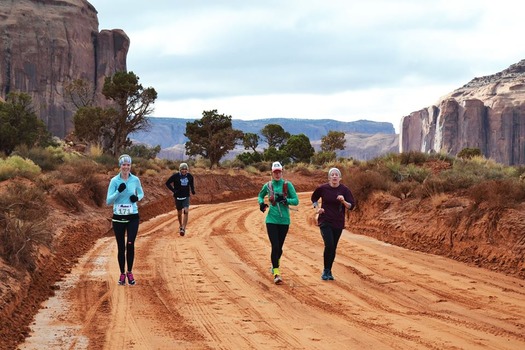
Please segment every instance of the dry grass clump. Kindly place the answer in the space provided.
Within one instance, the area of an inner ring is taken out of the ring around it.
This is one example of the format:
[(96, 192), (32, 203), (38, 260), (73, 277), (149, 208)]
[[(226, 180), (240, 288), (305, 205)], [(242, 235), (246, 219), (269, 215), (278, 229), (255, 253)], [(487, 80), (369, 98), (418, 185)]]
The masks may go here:
[(471, 187), (468, 191), (468, 196), (473, 199), (476, 206), (478, 206), (484, 202), (490, 208), (508, 208), (513, 207), (524, 201), (525, 201), (525, 183), (513, 178), (507, 178), (509, 179), (497, 180), (492, 180), (479, 183)]
[(298, 173), (305, 176), (311, 176), (313, 172), (311, 167), (303, 163), (300, 164), (299, 164), (294, 168), (294, 172)]
[(35, 181), (37, 187), (41, 189), (47, 193), (50, 193), (51, 191), (55, 186), (54, 180), (53, 177), (47, 174), (41, 174)]
[(405, 199), (414, 195), (415, 191), (420, 187), (419, 183), (415, 181), (404, 181), (399, 183), (395, 183), (390, 189), (390, 193), (395, 196), (401, 199)]
[(69, 209), (73, 212), (83, 212), (83, 206), (77, 197), (76, 193), (68, 187), (59, 187), (53, 192), (53, 196), (57, 202), (58, 202), (64, 207)]
[(54, 177), (62, 181), (66, 184), (76, 183), (80, 183), (87, 177), (94, 174), (101, 173), (105, 170), (102, 166), (91, 160), (87, 158), (81, 158), (77, 159), (73, 159), (65, 163), (58, 168), (56, 172), (54, 172)]
[(385, 178), (380, 172), (362, 167), (354, 167), (356, 168), (351, 168), (347, 171), (343, 172), (342, 182), (346, 184), (350, 187), (355, 198), (361, 201), (365, 201), (369, 198), (371, 194), (377, 191), (388, 191), (393, 183), (390, 180)]
[(27, 186), (17, 183), (6, 188), (0, 197), (0, 256), (11, 265), (17, 267), (25, 267), (32, 272), (36, 267), (36, 252), (41, 245), (49, 246), (52, 240), (52, 234), (49, 229), (46, 219), (48, 212), (44, 193), (37, 187), (31, 186)]
[(88, 176), (84, 177), (81, 183), (81, 193), (86, 197), (90, 199), (99, 207), (103, 207), (105, 204), (107, 190), (106, 183), (100, 181), (96, 174), (89, 174)]

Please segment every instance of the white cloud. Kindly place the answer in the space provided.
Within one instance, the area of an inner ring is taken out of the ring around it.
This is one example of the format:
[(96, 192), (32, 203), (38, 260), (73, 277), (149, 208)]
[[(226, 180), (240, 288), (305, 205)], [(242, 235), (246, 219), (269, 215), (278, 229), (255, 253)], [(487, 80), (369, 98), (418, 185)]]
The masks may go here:
[(222, 2), (167, 0), (148, 2), (133, 0), (90, 0), (98, 10), (101, 29), (122, 28), (132, 40), (128, 57), (128, 69), (138, 74), (143, 85), (154, 87), (158, 93), (155, 115), (170, 117), (200, 117), (203, 110), (213, 109), (240, 119), (278, 117), (330, 118), (347, 121), (362, 119), (391, 122), (397, 129), (401, 117), (434, 103), (442, 96), (463, 85), (474, 77), (496, 73), (525, 58), (525, 46), (521, 45), (521, 37), (525, 29), (518, 0), (453, 0), (373, 0), (367, 1), (345, 0), (234, 1)]

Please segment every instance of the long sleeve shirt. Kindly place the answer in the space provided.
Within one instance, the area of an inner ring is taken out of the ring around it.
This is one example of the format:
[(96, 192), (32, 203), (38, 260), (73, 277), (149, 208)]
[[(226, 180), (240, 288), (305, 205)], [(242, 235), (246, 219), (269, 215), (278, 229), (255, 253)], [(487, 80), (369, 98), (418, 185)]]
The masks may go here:
[(321, 207), (324, 209), (324, 213), (318, 215), (318, 224), (321, 225), (326, 222), (336, 228), (343, 229), (345, 222), (345, 207), (337, 198), (338, 195), (343, 195), (345, 200), (355, 206), (355, 200), (349, 188), (342, 184), (336, 187), (331, 187), (328, 183), (322, 185), (315, 189), (311, 196), (311, 201), (314, 203), (321, 199), (322, 203)]
[[(289, 205), (293, 205), (295, 206), (299, 204), (299, 200), (295, 189), (293, 185), (290, 181), (287, 181), (287, 205), (280, 203), (276, 203), (274, 204), (270, 203), (268, 213), (265, 222), (269, 223), (285, 225), (289, 225), (291, 221), (290, 218), (290, 212)], [(281, 179), (277, 181), (272, 178), (272, 185), (274, 196), (283, 195), (283, 188), (285, 180)], [(258, 203), (260, 204), (264, 203), (265, 196), (269, 195), (270, 191), (268, 187), (268, 183), (265, 183), (262, 187), (258, 195)]]
[[(125, 215), (138, 214), (138, 207), (137, 202), (132, 203), (129, 196), (136, 195), (139, 201), (145, 196), (139, 178), (131, 173), (127, 180), (122, 179), (120, 173), (111, 179), (108, 188), (106, 202), (109, 205), (113, 205), (113, 215)], [(126, 188), (121, 192), (117, 191), (121, 183), (126, 183)]]
[(179, 172), (172, 174), (165, 184), (168, 189), (173, 192), (173, 196), (177, 198), (185, 198), (190, 196), (190, 190), (191, 194), (195, 194), (194, 183), (194, 179), (192, 174), (188, 173), (185, 175), (183, 175)]

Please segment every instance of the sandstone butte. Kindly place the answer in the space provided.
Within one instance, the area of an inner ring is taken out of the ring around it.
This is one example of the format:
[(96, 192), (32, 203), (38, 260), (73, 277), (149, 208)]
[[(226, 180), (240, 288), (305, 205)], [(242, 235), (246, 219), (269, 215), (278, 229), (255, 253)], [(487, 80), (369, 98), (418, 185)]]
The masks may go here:
[(402, 118), (400, 134), (400, 152), (412, 151), (431, 152), (442, 152), (455, 155), (465, 148), (479, 148), (484, 156), (506, 165), (514, 165), (525, 164), (525, 59), (500, 72), (492, 75), (473, 79), (469, 83), (439, 99), (437, 104), (414, 112)]

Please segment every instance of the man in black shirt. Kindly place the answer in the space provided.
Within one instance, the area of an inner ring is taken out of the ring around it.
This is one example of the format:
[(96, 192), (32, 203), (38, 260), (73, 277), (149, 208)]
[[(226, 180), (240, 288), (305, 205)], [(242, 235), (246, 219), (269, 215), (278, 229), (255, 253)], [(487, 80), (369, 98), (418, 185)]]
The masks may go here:
[(173, 193), (178, 216), (178, 219), (180, 226), (179, 232), (181, 236), (185, 236), (185, 231), (188, 220), (190, 201), (190, 192), (195, 196), (194, 181), (193, 176), (188, 170), (188, 163), (181, 163), (179, 167), (179, 172), (175, 173), (166, 181), (166, 185)]

